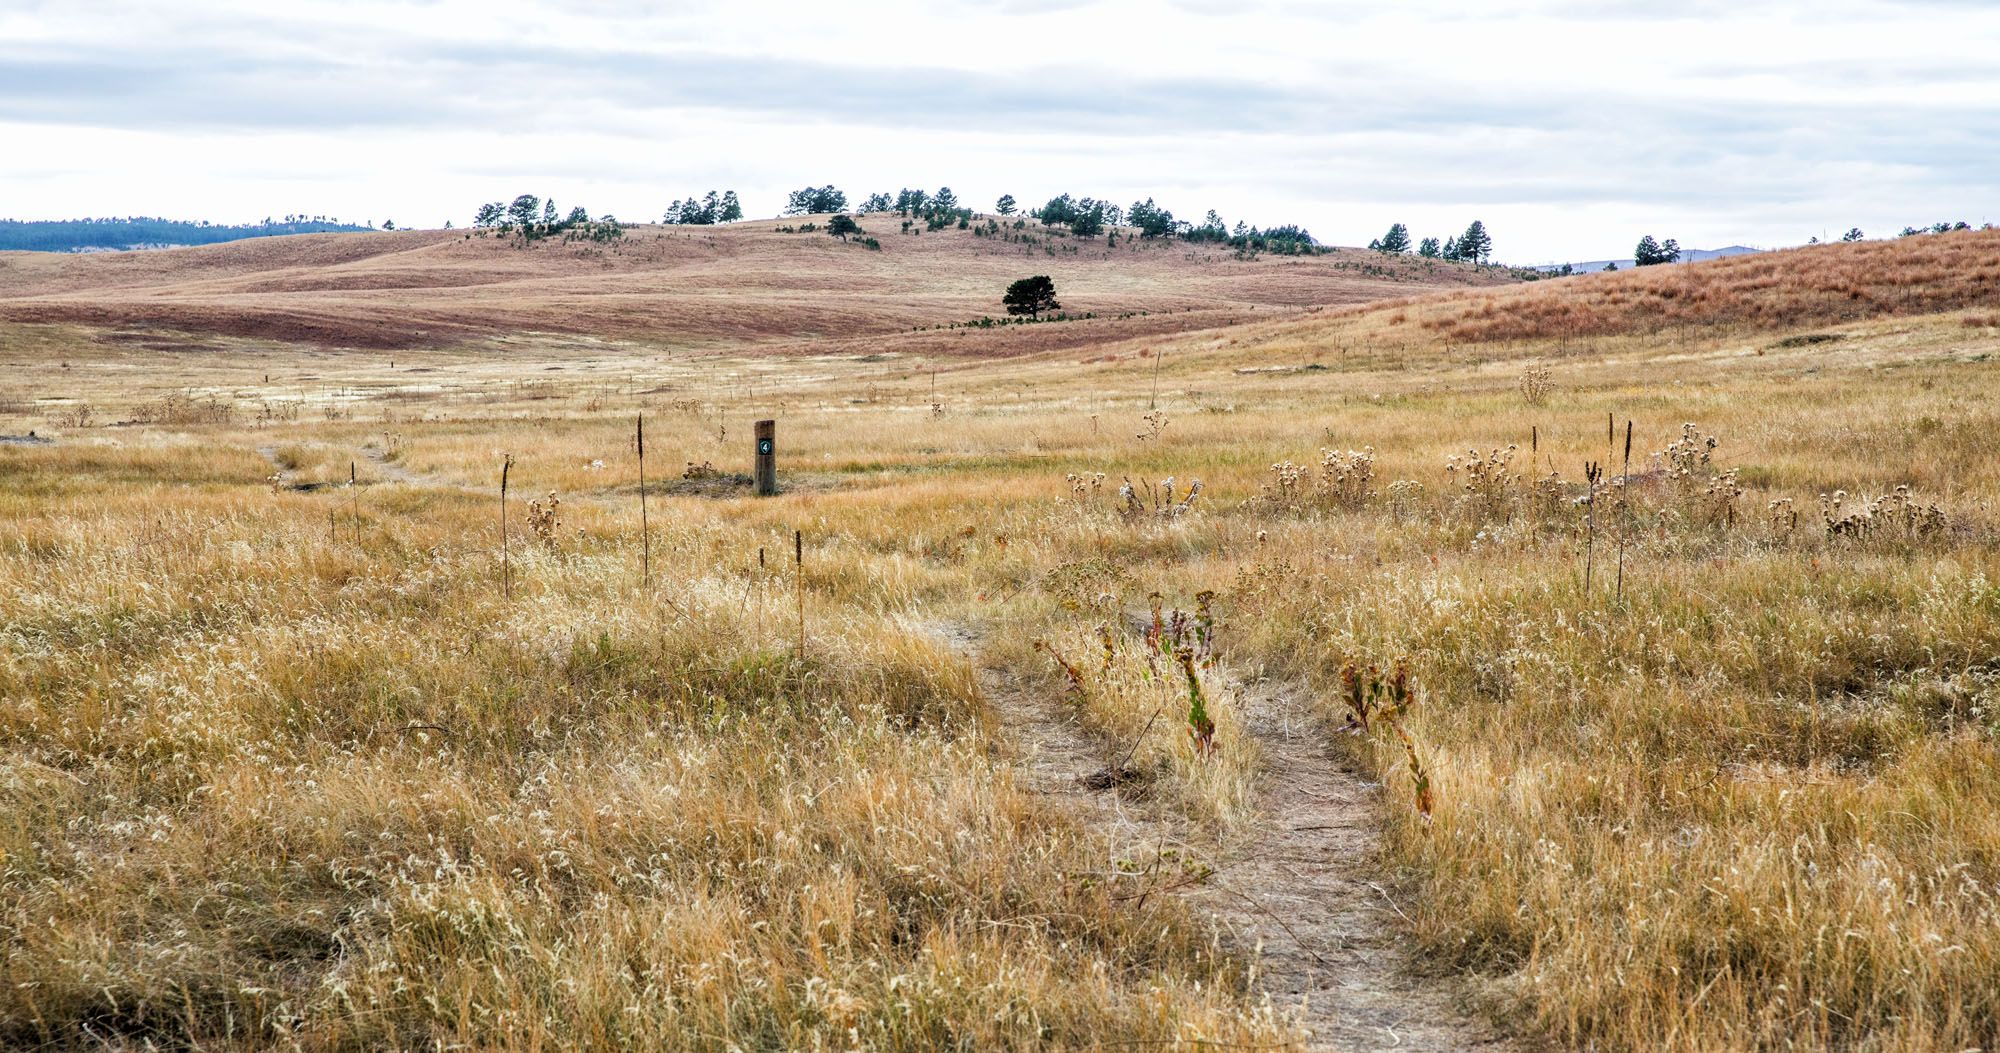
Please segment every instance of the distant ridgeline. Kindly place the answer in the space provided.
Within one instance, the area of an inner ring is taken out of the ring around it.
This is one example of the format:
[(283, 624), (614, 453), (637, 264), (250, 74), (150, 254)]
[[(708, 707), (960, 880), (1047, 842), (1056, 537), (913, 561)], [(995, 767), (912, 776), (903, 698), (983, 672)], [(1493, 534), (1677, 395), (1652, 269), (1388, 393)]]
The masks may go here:
[(260, 224), (220, 225), (202, 221), (179, 221), (150, 217), (128, 217), (53, 221), (0, 220), (0, 250), (63, 252), (103, 251), (211, 244), (258, 237), (310, 233), (367, 231), (371, 227), (342, 223), (320, 217), (288, 217), (283, 221), (267, 220)]

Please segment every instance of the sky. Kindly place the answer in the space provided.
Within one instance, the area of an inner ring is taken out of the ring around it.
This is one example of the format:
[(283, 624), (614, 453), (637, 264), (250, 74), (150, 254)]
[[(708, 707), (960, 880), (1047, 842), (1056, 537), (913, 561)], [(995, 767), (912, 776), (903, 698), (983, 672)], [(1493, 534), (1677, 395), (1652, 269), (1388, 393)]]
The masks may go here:
[(1302, 225), (1330, 244), (1362, 244), (1400, 221), (1418, 238), (1486, 223), (1499, 261), (1530, 263), (1624, 257), (1645, 233), (1689, 247), (1784, 246), (1861, 227), (1870, 237), (1940, 220), (2000, 220), (2000, 3), (1927, 0), (1429, 2), (950, 0), (792, 4), (737, 0), (0, 0), (0, 218), (142, 214), (240, 223), (295, 212), (406, 226), (466, 225), (480, 202), (533, 193), (629, 221), (656, 221), (673, 198), (734, 188), (752, 217), (777, 215), (790, 189), (832, 183), (850, 194), (945, 185), (981, 209), (1004, 193), (1031, 204), (1065, 191), (1124, 203), (1150, 196), (1183, 218)]

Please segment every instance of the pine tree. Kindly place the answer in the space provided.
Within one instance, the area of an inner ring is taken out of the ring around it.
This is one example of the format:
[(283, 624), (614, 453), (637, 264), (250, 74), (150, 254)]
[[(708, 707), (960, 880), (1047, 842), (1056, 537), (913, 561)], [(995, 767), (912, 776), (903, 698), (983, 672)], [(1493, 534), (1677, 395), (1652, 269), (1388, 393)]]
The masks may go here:
[(1435, 237), (1425, 237), (1419, 244), (1417, 254), (1422, 257), (1435, 259), (1441, 257), (1441, 248), (1439, 240)]
[(1650, 235), (1645, 235), (1635, 247), (1634, 262), (1638, 267), (1677, 263), (1681, 255), (1677, 242), (1670, 238), (1663, 244), (1659, 243)]
[(1370, 247), (1384, 253), (1398, 254), (1408, 252), (1411, 246), (1409, 234), (1405, 225), (1401, 223), (1395, 223), (1383, 237), (1372, 243)]
[(996, 211), (1003, 216), (1011, 216), (1017, 211), (1017, 202), (1011, 194), (1003, 194), (996, 203)]
[(1481, 221), (1475, 219), (1458, 239), (1459, 257), (1476, 264), (1485, 262), (1491, 253), (1492, 241), (1486, 229)]
[(1038, 318), (1040, 310), (1059, 309), (1054, 283), (1048, 275), (1020, 279), (1010, 284), (1001, 301), (1010, 315), (1028, 314)]

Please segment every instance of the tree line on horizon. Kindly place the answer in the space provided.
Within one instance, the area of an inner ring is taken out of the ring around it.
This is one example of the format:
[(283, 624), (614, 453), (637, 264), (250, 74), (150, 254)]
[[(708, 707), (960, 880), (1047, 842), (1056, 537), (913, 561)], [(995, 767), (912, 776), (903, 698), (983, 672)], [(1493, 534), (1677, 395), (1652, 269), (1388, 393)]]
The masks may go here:
[[(1478, 264), (1489, 263), (1493, 241), (1482, 221), (1474, 219), (1462, 234), (1445, 238), (1442, 242), (1436, 237), (1426, 237), (1414, 246), (1415, 255), (1425, 258)], [(1386, 234), (1370, 242), (1368, 248), (1389, 255), (1405, 254), (1412, 251), (1411, 237), (1406, 226), (1399, 222), (1393, 224)]]
[[(1177, 219), (1173, 213), (1150, 197), (1124, 208), (1107, 199), (1061, 193), (1037, 207), (1023, 208), (1012, 194), (1002, 194), (993, 209), (1001, 217), (1015, 219), (1017, 227), (1027, 218), (1079, 238), (1106, 237), (1114, 246), (1122, 229), (1126, 236), (1147, 240), (1176, 238), (1193, 243), (1214, 242), (1249, 251), (1300, 254), (1325, 251), (1304, 227), (1293, 223), (1262, 229), (1240, 222), (1229, 228), (1213, 209), (1199, 224)], [(860, 214), (895, 214), (910, 220), (905, 229), (920, 221), (929, 231), (953, 226), (967, 230), (977, 214), (947, 185), (934, 192), (906, 187), (892, 193), (886, 191), (867, 194), (854, 211)], [(783, 215), (833, 214), (849, 211), (849, 195), (833, 185), (803, 187), (790, 193)]]
[(624, 227), (615, 217), (608, 214), (594, 218), (581, 206), (573, 207), (568, 214), (561, 214), (553, 198), (544, 200), (533, 194), (521, 194), (510, 203), (492, 202), (483, 204), (475, 211), (474, 228), (483, 236), (488, 232), (514, 237), (523, 244), (560, 236), (566, 241), (582, 240), (603, 243), (618, 240), (624, 236)]
[(288, 214), (281, 219), (268, 217), (257, 224), (217, 224), (206, 221), (184, 221), (145, 216), (92, 217), (64, 220), (30, 221), (0, 219), (0, 251), (38, 251), (59, 252), (152, 245), (206, 245), (257, 237), (333, 232), (363, 232), (373, 227), (342, 222), (337, 218)]

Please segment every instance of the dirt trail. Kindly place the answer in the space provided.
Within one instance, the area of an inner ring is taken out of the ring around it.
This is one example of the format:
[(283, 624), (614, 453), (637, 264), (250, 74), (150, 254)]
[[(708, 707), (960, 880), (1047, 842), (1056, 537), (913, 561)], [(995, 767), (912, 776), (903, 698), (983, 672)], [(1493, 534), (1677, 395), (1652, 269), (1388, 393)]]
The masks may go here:
[[(1053, 700), (1033, 697), (1007, 669), (979, 665), (982, 687), (993, 700), (1007, 740), (1025, 744), (1019, 762), (1032, 788), (1074, 802), (1125, 858), (1143, 858), (1163, 845), (1207, 857), (1215, 876), (1175, 892), (1214, 917), (1228, 947), (1257, 957), (1259, 986), (1279, 1008), (1295, 1012), (1312, 1037), (1299, 1048), (1312, 1050), (1499, 1051), (1516, 1048), (1494, 1030), (1459, 1011), (1446, 985), (1411, 974), (1397, 927), (1396, 906), (1374, 868), (1379, 787), (1344, 765), (1330, 748), (1332, 731), (1296, 700), (1274, 691), (1242, 689), (1245, 723), (1261, 745), (1265, 764), (1258, 821), (1219, 845), (1183, 820), (1125, 798), (1102, 777), (1115, 759), (1113, 748), (1084, 729)], [(942, 632), (977, 663), (978, 635), (960, 626)]]

